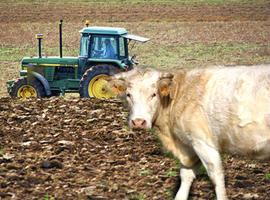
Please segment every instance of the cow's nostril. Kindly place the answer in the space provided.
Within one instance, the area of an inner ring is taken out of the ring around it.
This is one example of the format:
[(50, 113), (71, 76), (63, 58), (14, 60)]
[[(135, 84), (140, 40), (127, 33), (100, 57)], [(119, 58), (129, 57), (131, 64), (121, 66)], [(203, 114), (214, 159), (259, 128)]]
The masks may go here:
[(144, 126), (146, 125), (146, 120), (142, 120), (142, 121), (141, 125)]
[(137, 119), (131, 120), (132, 129), (133, 128), (138, 129), (142, 129), (146, 128), (146, 124), (147, 124), (146, 120), (139, 118), (135, 118)]

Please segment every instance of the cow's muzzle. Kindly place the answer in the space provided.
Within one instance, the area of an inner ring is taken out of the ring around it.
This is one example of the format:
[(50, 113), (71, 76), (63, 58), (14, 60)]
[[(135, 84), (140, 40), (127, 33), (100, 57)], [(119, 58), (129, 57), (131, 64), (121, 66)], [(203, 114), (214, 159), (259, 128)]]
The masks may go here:
[(147, 124), (146, 120), (145, 120), (141, 118), (137, 118), (133, 120), (132, 119), (130, 125), (132, 129), (145, 129), (147, 128)]

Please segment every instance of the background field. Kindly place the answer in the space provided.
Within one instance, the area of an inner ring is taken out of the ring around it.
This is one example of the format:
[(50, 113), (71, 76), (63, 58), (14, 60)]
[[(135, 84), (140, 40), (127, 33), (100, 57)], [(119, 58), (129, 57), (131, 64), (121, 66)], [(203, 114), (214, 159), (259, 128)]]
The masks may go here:
[[(182, 67), (204, 67), (210, 65), (244, 65), (270, 63), (270, 0), (170, 0), (166, 1), (156, 0), (149, 1), (139, 0), (88, 1), (52, 0), (45, 1), (19, 0), (0, 0), (0, 98), (0, 158), (0, 199), (81, 199), (152, 200), (172, 199), (178, 175), (178, 163), (160, 145), (154, 132), (134, 132), (129, 130), (126, 125), (127, 112), (117, 100), (108, 101), (54, 98), (39, 100), (20, 101), (7, 98), (5, 81), (18, 77), (21, 57), (36, 55), (36, 33), (44, 33), (43, 53), (47, 55), (58, 55), (58, 19), (64, 19), (64, 55), (77, 56), (79, 47), (79, 31), (84, 25), (85, 19), (90, 20), (92, 25), (125, 27), (132, 33), (151, 38), (151, 41), (143, 45), (138, 44), (131, 51), (136, 54), (141, 67), (151, 67), (170, 70)], [(269, 161), (258, 162), (225, 156), (223, 160), (226, 172), (226, 184), (230, 199), (250, 199), (265, 200), (269, 199), (270, 183), (270, 170)], [(203, 168), (196, 182), (192, 185), (191, 199), (215, 199), (213, 188)]]
[(89, 19), (92, 25), (125, 27), (132, 33), (151, 38), (150, 42), (144, 45), (137, 45), (132, 49), (132, 53), (136, 54), (141, 66), (147, 66), (159, 68), (199, 67), (209, 65), (215, 65), (256, 64), (270, 62), (270, 2), (266, 0), (231, 0), (227, 1), (217, 0), (203, 0), (153, 1), (134, 0), (128, 1), (121, 0), (107, 1), (88, 1), (80, 0), (75, 3), (68, 0), (60, 1), (52, 0), (46, 1), (16, 0), (10, 1), (0, 0), (0, 68), (2, 72), (0, 76), (0, 96), (7, 96), (5, 83), (8, 79), (17, 78), (21, 60), (23, 56), (36, 55), (37, 42), (35, 38), (36, 33), (44, 33), (43, 50), (44, 55), (58, 55), (58, 19), (64, 19), (64, 55), (77, 56), (79, 47), (79, 31), (84, 25), (84, 20)]

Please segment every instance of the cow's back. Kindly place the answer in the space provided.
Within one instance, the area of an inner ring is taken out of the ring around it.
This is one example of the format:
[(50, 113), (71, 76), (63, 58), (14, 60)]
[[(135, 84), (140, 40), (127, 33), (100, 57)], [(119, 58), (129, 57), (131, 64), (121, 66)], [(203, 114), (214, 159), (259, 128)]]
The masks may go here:
[(202, 104), (205, 111), (209, 126), (209, 127), (221, 150), (236, 153), (249, 154), (252, 156), (263, 157), (270, 153), (270, 65), (261, 65), (249, 67), (242, 66), (234, 67), (221, 67), (205, 69), (203, 73), (205, 77), (209, 77), (205, 87), (204, 97), (202, 100)]

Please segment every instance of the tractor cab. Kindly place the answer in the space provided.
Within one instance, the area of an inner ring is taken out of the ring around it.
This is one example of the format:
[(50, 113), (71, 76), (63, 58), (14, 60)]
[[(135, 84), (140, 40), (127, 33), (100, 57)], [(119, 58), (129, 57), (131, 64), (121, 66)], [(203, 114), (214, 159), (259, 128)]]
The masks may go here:
[(138, 41), (144, 43), (150, 39), (134, 35), (128, 34), (127, 30), (123, 28), (105, 27), (100, 27), (94, 26), (92, 27), (85, 27), (80, 31), (82, 35), (80, 45), (80, 57), (90, 59), (90, 61), (104, 62), (108, 62), (108, 60), (120, 61), (126, 65), (130, 65), (134, 64), (133, 60), (129, 57), (128, 46), (130, 40)]

